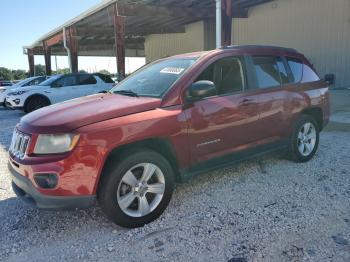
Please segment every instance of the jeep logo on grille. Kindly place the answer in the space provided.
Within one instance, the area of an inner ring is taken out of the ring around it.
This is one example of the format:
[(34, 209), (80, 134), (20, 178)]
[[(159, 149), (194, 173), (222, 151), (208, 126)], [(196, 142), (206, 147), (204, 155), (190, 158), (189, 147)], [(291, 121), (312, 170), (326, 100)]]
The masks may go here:
[(10, 154), (11, 154), (21, 159), (23, 159), (24, 158), (29, 144), (30, 138), (29, 136), (22, 133), (15, 129), (13, 134), (11, 144), (9, 150)]

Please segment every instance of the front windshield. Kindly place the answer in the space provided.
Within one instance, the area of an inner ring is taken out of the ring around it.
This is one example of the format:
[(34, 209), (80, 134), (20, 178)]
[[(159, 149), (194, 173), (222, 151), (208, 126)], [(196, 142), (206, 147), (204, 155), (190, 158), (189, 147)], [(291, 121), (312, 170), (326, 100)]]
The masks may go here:
[(51, 85), (55, 80), (59, 79), (62, 75), (55, 75), (51, 77), (39, 84), (39, 86), (51, 86)]
[(27, 78), (27, 79), (22, 80), (13, 85), (12, 87), (20, 87), (25, 84), (31, 80), (31, 78)]
[(126, 79), (113, 88), (110, 92), (113, 93), (119, 93), (128, 92), (133, 93), (138, 96), (142, 96), (159, 97), (163, 96), (179, 78), (183, 75), (186, 70), (194, 64), (197, 58), (183, 58), (181, 59), (170, 59), (157, 62), (151, 64), (137, 71)]

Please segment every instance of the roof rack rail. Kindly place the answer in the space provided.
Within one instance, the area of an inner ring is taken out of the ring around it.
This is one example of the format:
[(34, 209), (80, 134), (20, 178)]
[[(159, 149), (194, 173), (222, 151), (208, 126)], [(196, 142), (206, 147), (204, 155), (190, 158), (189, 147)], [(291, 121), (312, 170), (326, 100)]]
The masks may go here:
[(275, 49), (280, 50), (287, 51), (295, 53), (299, 53), (298, 52), (296, 49), (292, 48), (282, 47), (278, 46), (260, 45), (230, 45), (232, 46), (227, 46), (220, 48), (223, 49), (236, 49), (245, 48), (245, 49), (249, 48), (253, 49), (256, 48), (260, 48), (265, 49), (263, 48), (270, 49)]

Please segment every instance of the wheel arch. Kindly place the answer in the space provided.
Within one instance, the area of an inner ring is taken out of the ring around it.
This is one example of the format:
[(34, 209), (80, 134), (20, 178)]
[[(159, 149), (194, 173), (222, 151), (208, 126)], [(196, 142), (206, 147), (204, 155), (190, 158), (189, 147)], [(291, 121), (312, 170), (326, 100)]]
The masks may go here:
[(122, 145), (117, 147), (110, 151), (104, 162), (102, 170), (97, 182), (95, 190), (98, 191), (99, 186), (101, 182), (104, 173), (111, 165), (115, 164), (116, 159), (120, 156), (129, 152), (136, 152), (141, 149), (147, 149), (152, 150), (160, 154), (166, 158), (169, 162), (173, 170), (175, 175), (174, 179), (178, 182), (181, 181), (176, 154), (172, 144), (167, 138), (151, 138), (147, 139)]
[(51, 101), (48, 97), (43, 94), (38, 93), (34, 93), (27, 97), (23, 105), (23, 108), (26, 109), (27, 105), (30, 100), (31, 99), (37, 97), (43, 98), (48, 101), (51, 106)]
[(322, 108), (318, 107), (309, 107), (311, 108), (307, 108), (302, 111), (301, 114), (306, 115), (308, 115), (314, 118), (317, 123), (320, 130), (321, 131), (323, 129), (324, 123), (323, 124), (324, 114)]

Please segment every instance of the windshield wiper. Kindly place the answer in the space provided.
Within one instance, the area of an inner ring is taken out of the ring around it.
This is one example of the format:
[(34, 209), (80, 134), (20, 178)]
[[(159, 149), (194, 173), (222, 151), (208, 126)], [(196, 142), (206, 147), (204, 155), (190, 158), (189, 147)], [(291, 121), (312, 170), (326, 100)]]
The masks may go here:
[(140, 96), (136, 93), (130, 90), (117, 90), (112, 92), (115, 94), (117, 94), (124, 95), (134, 97), (138, 97)]

